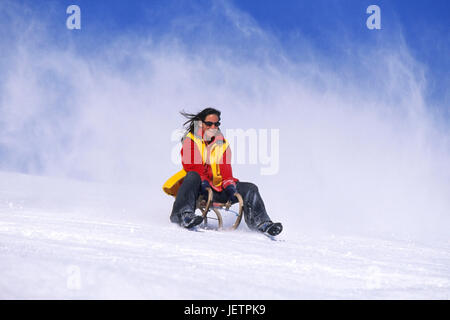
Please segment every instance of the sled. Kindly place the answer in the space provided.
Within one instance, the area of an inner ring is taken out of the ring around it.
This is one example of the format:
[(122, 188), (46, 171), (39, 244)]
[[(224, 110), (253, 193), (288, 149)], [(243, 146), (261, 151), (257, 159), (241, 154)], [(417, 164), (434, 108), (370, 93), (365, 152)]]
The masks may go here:
[[(197, 201), (196, 206), (202, 212), (203, 222), (206, 227), (208, 218), (217, 220), (218, 224), (217, 230), (223, 230), (223, 220), (222, 215), (219, 209), (225, 209), (225, 211), (228, 211), (232, 204), (230, 200), (225, 203), (212, 202), (213, 192), (211, 188), (207, 188), (208, 194), (208, 199), (204, 199), (202, 194), (200, 195)], [(233, 230), (237, 229), (242, 219), (243, 211), (243, 201), (242, 197), (239, 193), (235, 193), (236, 198), (238, 199), (239, 205), (239, 210), (236, 214), (236, 220), (229, 230)], [(212, 210), (215, 214), (216, 217), (207, 216)]]

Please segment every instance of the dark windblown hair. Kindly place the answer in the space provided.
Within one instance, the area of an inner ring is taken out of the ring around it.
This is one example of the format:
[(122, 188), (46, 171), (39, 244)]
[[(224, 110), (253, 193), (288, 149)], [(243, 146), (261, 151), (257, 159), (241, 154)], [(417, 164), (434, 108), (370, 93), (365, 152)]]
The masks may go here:
[(189, 132), (194, 134), (197, 132), (194, 132), (195, 128), (195, 122), (198, 121), (204, 121), (207, 116), (211, 114), (214, 114), (218, 116), (220, 122), (220, 117), (221, 113), (219, 110), (212, 108), (206, 108), (196, 114), (188, 113), (184, 111), (181, 111), (180, 114), (184, 116), (184, 117), (188, 119), (183, 125), (185, 129), (185, 132), (181, 140), (182, 142), (186, 136)]

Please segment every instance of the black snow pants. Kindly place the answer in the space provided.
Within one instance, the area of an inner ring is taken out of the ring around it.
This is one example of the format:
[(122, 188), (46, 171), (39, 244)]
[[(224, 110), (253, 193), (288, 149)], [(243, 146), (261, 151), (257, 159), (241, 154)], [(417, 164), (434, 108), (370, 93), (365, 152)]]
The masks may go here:
[[(264, 222), (271, 221), (266, 211), (263, 201), (255, 184), (248, 182), (242, 182), (238, 181), (236, 185), (237, 192), (243, 197), (243, 212), (245, 221), (248, 227), (253, 230), (256, 230), (259, 225)], [(172, 212), (169, 220), (174, 223), (180, 223), (182, 213), (187, 212), (195, 212), (196, 206), (196, 199), (198, 198), (200, 191), (201, 179), (199, 174), (194, 171), (188, 171), (179, 189), (175, 200), (173, 206)], [(213, 201), (225, 203), (228, 199), (225, 192), (217, 192), (213, 189)]]

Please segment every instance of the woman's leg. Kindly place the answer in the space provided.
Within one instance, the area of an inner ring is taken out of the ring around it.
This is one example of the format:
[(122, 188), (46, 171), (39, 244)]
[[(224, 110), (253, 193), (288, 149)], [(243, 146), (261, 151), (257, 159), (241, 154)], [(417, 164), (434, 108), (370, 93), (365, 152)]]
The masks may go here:
[(244, 217), (247, 225), (250, 229), (255, 230), (260, 230), (260, 226), (267, 222), (272, 222), (266, 211), (264, 203), (256, 185), (252, 183), (248, 182), (237, 182), (236, 185), (237, 192), (242, 196), (244, 207), (243, 205)]
[(193, 171), (188, 171), (179, 189), (175, 200), (173, 206), (172, 212), (170, 217), (170, 221), (174, 223), (181, 223), (183, 215), (188, 214), (194, 214), (196, 209), (196, 201), (199, 195), (201, 180), (200, 176), (197, 172)]

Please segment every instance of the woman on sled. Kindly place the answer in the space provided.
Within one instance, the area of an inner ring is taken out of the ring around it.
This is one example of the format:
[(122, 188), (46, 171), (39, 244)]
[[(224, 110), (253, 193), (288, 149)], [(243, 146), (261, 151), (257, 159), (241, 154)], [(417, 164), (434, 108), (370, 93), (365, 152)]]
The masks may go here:
[(182, 139), (181, 157), (183, 169), (172, 177), (164, 184), (163, 189), (168, 194), (176, 196), (170, 217), (170, 221), (186, 228), (192, 228), (202, 223), (203, 217), (195, 214), (197, 198), (201, 195), (208, 197), (208, 188), (212, 189), (214, 202), (224, 202), (231, 201), (234, 205), (238, 200), (235, 195), (236, 191), (242, 196), (244, 218), (247, 225), (251, 230), (262, 232), (271, 236), (277, 236), (282, 230), (282, 223), (273, 223), (266, 211), (263, 200), (255, 184), (248, 182), (242, 182), (233, 177), (231, 163), (231, 151), (227, 141), (219, 130), (221, 112), (213, 108), (207, 108), (196, 114), (180, 113), (188, 119), (185, 123), (186, 131)]

